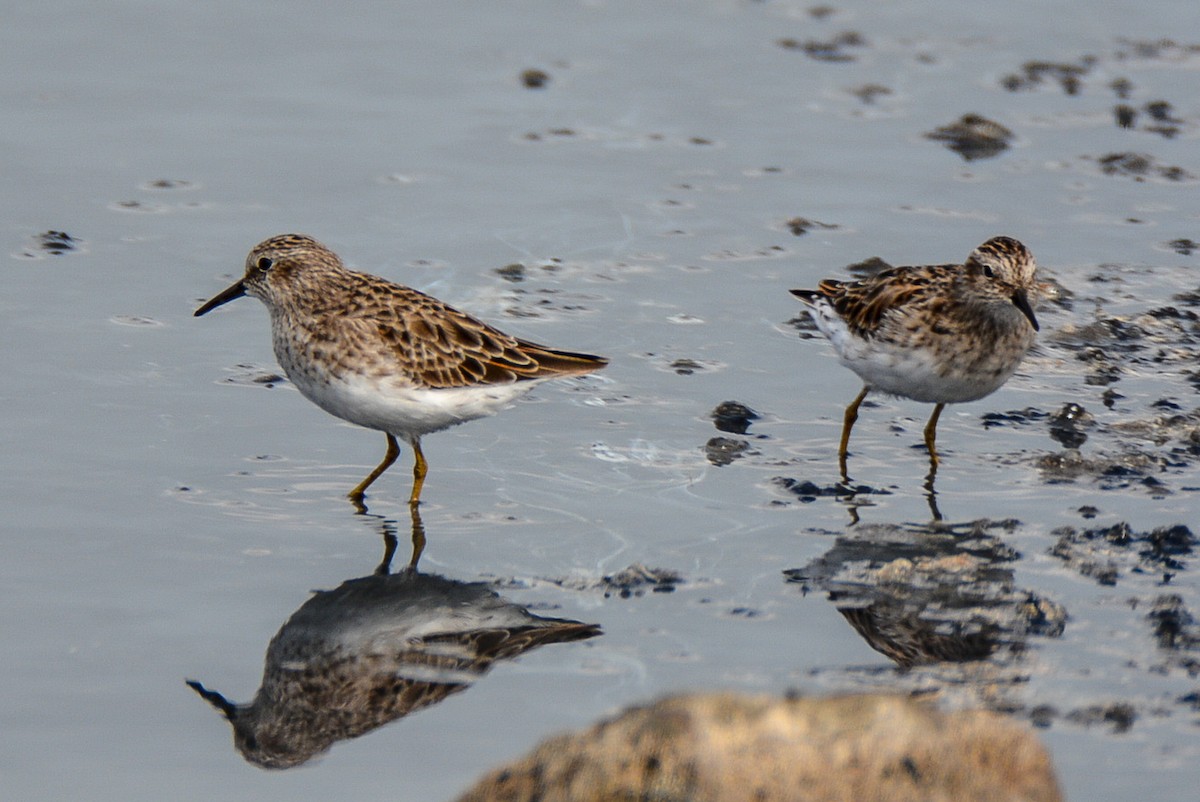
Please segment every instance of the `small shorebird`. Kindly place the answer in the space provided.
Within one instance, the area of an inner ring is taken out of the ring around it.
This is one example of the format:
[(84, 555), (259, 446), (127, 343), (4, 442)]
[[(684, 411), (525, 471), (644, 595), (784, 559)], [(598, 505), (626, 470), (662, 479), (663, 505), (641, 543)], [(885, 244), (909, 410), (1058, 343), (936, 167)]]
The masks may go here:
[(541, 381), (593, 372), (608, 364), (602, 357), (556, 350), (512, 337), (428, 295), (378, 277), (347, 269), (338, 256), (308, 235), (288, 234), (269, 238), (250, 250), (243, 278), (195, 310), (197, 317), (246, 294), (260, 299), (270, 311), (275, 356), (286, 374), (304, 396), (331, 414), (358, 425), (385, 432), (388, 447), (382, 462), (348, 494), (360, 508), (366, 490), (398, 458), (398, 436), (410, 443), (415, 457), (410, 505), (417, 506), (428, 466), (420, 445), (421, 436), (494, 413)]
[(973, 401), (989, 395), (1005, 383), (1032, 346), (1039, 327), (1031, 303), (1039, 293), (1034, 257), (1022, 243), (1009, 237), (994, 237), (973, 250), (964, 263), (890, 268), (861, 281), (822, 280), (816, 290), (790, 290), (806, 304), (818, 329), (830, 340), (842, 364), (854, 371), (865, 382), (862, 390), (846, 410), (838, 455), (845, 476), (849, 437), (861, 403), (871, 389), (936, 405), (923, 433), (933, 469), (939, 464), (935, 443), (937, 421), (946, 404)]

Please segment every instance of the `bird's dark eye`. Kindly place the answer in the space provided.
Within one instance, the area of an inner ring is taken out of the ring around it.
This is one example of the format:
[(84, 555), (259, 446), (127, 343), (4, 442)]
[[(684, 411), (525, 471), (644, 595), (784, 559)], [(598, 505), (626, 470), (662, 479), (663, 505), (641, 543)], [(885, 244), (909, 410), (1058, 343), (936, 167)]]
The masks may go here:
[[(983, 268), (983, 274), (988, 278), (994, 278), (995, 274), (993, 268), (990, 266), (985, 265)], [(261, 268), (261, 261), (260, 266)]]
[(269, 257), (264, 256), (259, 258), (257, 265), (258, 269), (264, 272), (268, 271), (273, 265), (273, 260)]

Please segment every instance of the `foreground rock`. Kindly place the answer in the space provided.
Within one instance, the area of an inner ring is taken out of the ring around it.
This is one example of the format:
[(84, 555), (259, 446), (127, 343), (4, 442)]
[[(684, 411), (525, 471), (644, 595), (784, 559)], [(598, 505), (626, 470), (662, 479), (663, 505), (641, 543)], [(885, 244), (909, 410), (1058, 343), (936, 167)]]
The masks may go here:
[(460, 802), (487, 801), (597, 802), (601, 800), (652, 799), (661, 802), (719, 802), (749, 800), (765, 802), (867, 801), (1062, 800), (1047, 752), (1030, 732), (1004, 717), (980, 710), (947, 714), (905, 697), (882, 695), (781, 699), (771, 697), (718, 694), (674, 697), (630, 710), (579, 733), (550, 738), (524, 759), (491, 773), (460, 798)]

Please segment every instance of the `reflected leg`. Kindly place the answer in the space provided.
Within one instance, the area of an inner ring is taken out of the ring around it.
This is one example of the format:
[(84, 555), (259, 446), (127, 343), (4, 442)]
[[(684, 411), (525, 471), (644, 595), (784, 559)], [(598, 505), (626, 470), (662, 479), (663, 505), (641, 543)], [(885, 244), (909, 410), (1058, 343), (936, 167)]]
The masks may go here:
[(420, 557), (425, 547), (426, 543), (425, 529), (419, 511), (419, 506), (413, 503), (410, 507), (412, 526), (411, 530), (412, 548), (412, 552), (410, 561), (407, 567), (409, 570), (416, 571)]

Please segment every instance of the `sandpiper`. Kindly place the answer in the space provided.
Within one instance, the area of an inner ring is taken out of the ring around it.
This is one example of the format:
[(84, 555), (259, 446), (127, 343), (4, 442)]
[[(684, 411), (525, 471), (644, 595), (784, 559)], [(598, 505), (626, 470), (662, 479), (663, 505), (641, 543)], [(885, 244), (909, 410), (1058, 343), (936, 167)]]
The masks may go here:
[(946, 404), (978, 400), (995, 391), (1007, 381), (1034, 343), (1038, 325), (1032, 305), (1040, 289), (1036, 281), (1036, 264), (1030, 251), (1019, 241), (1004, 236), (991, 238), (971, 252), (964, 263), (889, 268), (861, 281), (822, 280), (816, 290), (790, 290), (806, 304), (818, 329), (830, 340), (842, 364), (854, 371), (864, 382), (863, 389), (846, 409), (838, 454), (844, 476), (850, 433), (863, 400), (873, 390), (936, 405), (923, 433), (933, 469), (939, 464), (935, 443), (937, 421)]
[(337, 255), (308, 235), (288, 234), (269, 238), (253, 248), (247, 257), (244, 277), (200, 307), (194, 313), (197, 317), (246, 294), (260, 299), (270, 311), (275, 356), (286, 374), (304, 396), (334, 416), (386, 434), (388, 448), (381, 463), (348, 494), (350, 499), (361, 508), (366, 489), (398, 458), (398, 436), (411, 444), (415, 458), (410, 505), (417, 506), (428, 466), (420, 445), (421, 436), (494, 413), (543, 380), (592, 373), (608, 364), (605, 358), (549, 348), (510, 336), (422, 292), (369, 274), (348, 270)]

